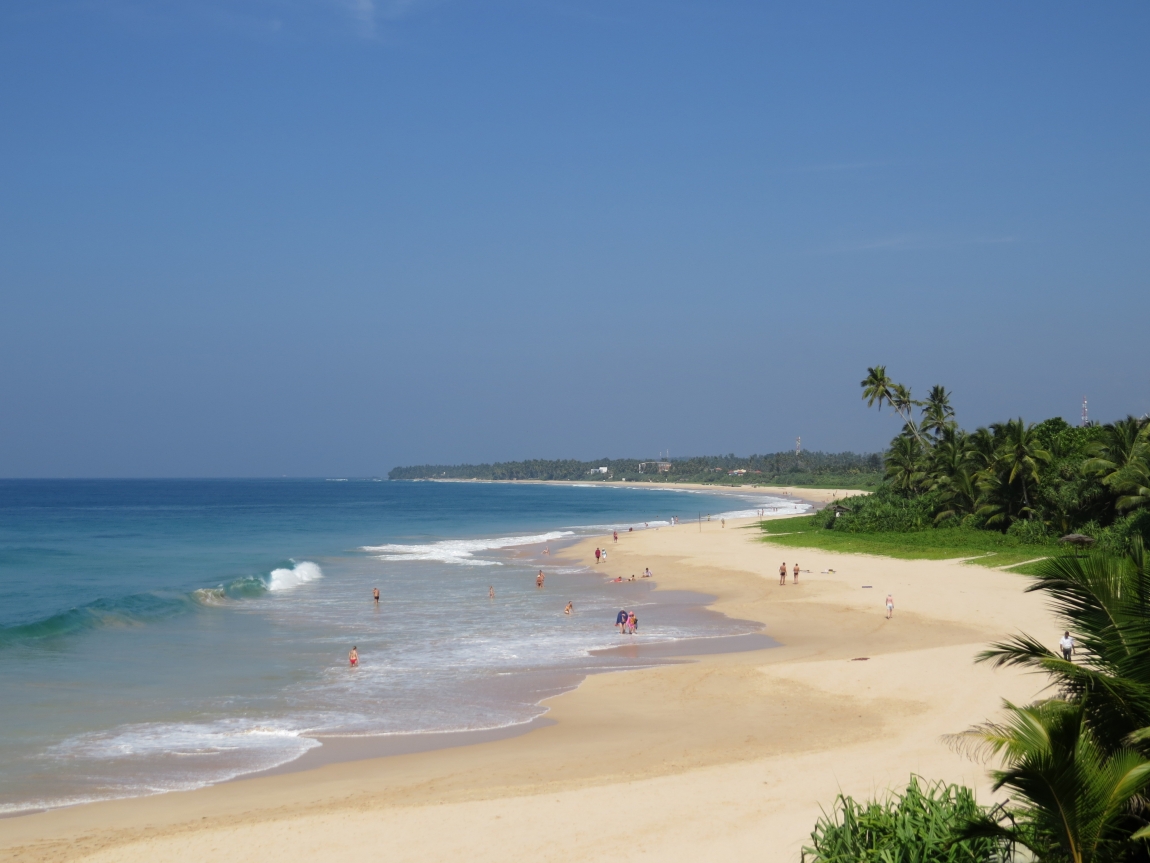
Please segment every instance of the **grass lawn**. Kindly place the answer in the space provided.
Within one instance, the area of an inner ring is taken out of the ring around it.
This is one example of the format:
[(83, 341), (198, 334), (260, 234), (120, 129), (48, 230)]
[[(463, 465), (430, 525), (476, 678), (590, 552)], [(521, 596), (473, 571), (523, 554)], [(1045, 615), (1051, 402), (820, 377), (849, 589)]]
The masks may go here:
[[(762, 522), (763, 542), (790, 547), (811, 548), (848, 553), (861, 553), (905, 559), (939, 559), (972, 558), (968, 563), (989, 567), (1003, 567), (1065, 553), (1062, 549), (1050, 546), (1025, 545), (1010, 537), (995, 532), (954, 529), (939, 529), (902, 533), (842, 533), (820, 527), (810, 515)], [(1032, 564), (1011, 571), (1028, 572)]]

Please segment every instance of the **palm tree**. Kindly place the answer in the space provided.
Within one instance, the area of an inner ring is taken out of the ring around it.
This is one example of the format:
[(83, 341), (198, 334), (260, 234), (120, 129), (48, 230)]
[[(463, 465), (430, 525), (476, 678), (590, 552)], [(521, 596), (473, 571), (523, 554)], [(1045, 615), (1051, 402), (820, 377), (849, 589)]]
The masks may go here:
[(1144, 791), (1150, 786), (1150, 763), (1128, 746), (1109, 752), (1097, 744), (1082, 703), (1051, 700), (1022, 708), (1006, 703), (1008, 715), (1003, 723), (988, 723), (957, 737), (970, 748), (1003, 755), (1003, 769), (992, 771), (995, 791), (1006, 787), (1020, 804), (1007, 811), (1012, 822), (1010, 827), (985, 815), (972, 820), (960, 833), (961, 838), (998, 837), (1028, 848), (1039, 861), (1068, 861), (1072, 863), (1105, 863), (1130, 860), (1146, 827)]
[(1124, 419), (1104, 426), (1102, 430), (1103, 438), (1090, 445), (1089, 450), (1093, 457), (1086, 463), (1085, 467), (1109, 477), (1115, 472), (1144, 460), (1150, 451), (1150, 422), (1129, 415)]
[(1115, 500), (1115, 508), (1119, 510), (1130, 509), (1150, 503), (1150, 422), (1147, 418), (1129, 417), (1103, 427), (1103, 439), (1091, 445), (1092, 458), (1085, 463), (1084, 468), (1102, 476), (1102, 483), (1120, 496)]
[(935, 385), (930, 391), (925, 401), (921, 426), (923, 430), (937, 435), (941, 434), (948, 424), (952, 422), (955, 412), (950, 403), (950, 394), (942, 385)]
[(1122, 494), (1115, 503), (1117, 510), (1131, 509), (1142, 506), (1150, 505), (1150, 457), (1137, 465), (1133, 465), (1122, 472), (1116, 479), (1114, 485)]
[(1064, 697), (1083, 702), (1090, 725), (1105, 748), (1116, 750), (1129, 735), (1150, 726), (1150, 573), (1141, 538), (1134, 537), (1128, 558), (1122, 559), (1096, 553), (1081, 557), (1067, 556), (1044, 560), (1027, 592), (1041, 591), (1048, 595), (1061, 627), (1074, 633), (1078, 642), (1076, 660), (1068, 661), (1048, 649), (1042, 642), (1024, 633), (994, 645), (977, 657), (996, 666), (1019, 666), (1048, 674)]
[(999, 442), (997, 449), (997, 458), (1008, 472), (1008, 482), (1020, 482), (1025, 511), (1031, 518), (1033, 514), (1028, 493), (1028, 483), (1039, 483), (1039, 465), (1050, 463), (1052, 455), (1042, 447), (1032, 424), (1026, 425), (1021, 418), (1005, 423), (992, 425), (991, 429)]
[(880, 412), (884, 401), (889, 404), (891, 403), (892, 390), (894, 383), (886, 374), (885, 366), (881, 366), (869, 367), (867, 377), (859, 384), (863, 389), (863, 399), (867, 400), (868, 407), (873, 406), (877, 401)]
[(906, 492), (915, 492), (920, 489), (926, 478), (923, 449), (918, 439), (907, 430), (892, 441), (891, 446), (885, 457), (886, 477), (896, 489)]

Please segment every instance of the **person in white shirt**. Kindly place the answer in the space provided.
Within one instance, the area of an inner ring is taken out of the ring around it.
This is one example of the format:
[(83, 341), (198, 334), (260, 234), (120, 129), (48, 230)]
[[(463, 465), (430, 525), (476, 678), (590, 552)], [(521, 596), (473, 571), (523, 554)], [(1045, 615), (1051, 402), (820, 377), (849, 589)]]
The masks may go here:
[(1074, 648), (1074, 641), (1067, 630), (1059, 641), (1063, 656), (1066, 661), (1070, 661), (1072, 659)]

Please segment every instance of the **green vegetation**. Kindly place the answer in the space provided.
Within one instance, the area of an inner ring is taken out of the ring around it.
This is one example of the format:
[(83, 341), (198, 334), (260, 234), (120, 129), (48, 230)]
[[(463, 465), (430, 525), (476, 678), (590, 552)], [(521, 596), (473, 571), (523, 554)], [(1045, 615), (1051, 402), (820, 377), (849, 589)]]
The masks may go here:
[(765, 455), (678, 458), (661, 463), (670, 469), (660, 470), (660, 460), (606, 459), (591, 461), (565, 460), (534, 460), (473, 465), (426, 465), (394, 468), (387, 477), (393, 480), (440, 479), (600, 481), (619, 481), (665, 483), (686, 482), (731, 486), (788, 485), (818, 488), (873, 489), (881, 485), (883, 465), (881, 455), (871, 454), (809, 452), (805, 453), (784, 452)]
[(996, 836), (981, 836), (955, 840), (956, 833), (974, 820), (988, 818), (987, 813), (977, 804), (970, 788), (938, 782), (921, 789), (918, 777), (913, 775), (905, 792), (863, 804), (841, 794), (837, 797), (831, 814), (820, 818), (812, 834), (812, 846), (802, 848), (802, 859), (830, 863), (965, 863), (972, 861), (984, 863), (1009, 859), (1010, 843)]
[(1067, 552), (1058, 540), (1069, 534), (1080, 534), (1083, 542), (1114, 555), (1125, 555), (1135, 537), (1150, 542), (1150, 419), (1130, 417), (1105, 425), (1072, 427), (1059, 417), (1033, 425), (1016, 418), (967, 432), (959, 427), (944, 387), (935, 385), (925, 401), (914, 400), (908, 387), (890, 381), (884, 366), (875, 366), (861, 383), (864, 399), (871, 405), (893, 407), (904, 424), (884, 456), (884, 484), (871, 496), (850, 498), (816, 516), (787, 544), (914, 557), (943, 556), (942, 549), (961, 557), (990, 551), (1002, 556), (977, 562), (993, 565)]
[(1006, 704), (1006, 720), (986, 723), (954, 737), (973, 754), (1002, 756), (1002, 768), (991, 772), (997, 788), (1009, 791), (1011, 804), (999, 813), (980, 814), (955, 834), (962, 839), (997, 838), (1026, 847), (1038, 860), (1102, 863), (1150, 860), (1150, 637), (1150, 574), (1141, 538), (1134, 537), (1127, 557), (1098, 553), (1043, 561), (1029, 590), (1046, 593), (1063, 627), (1076, 638), (1075, 656), (1067, 660), (1030, 635), (1020, 634), (985, 651), (978, 659), (1000, 666), (1016, 666), (1040, 672), (1052, 678), (1057, 696), (1025, 707)]
[(949, 529), (863, 532), (828, 530), (825, 523), (834, 517), (833, 510), (829, 508), (815, 515), (765, 521), (761, 523), (765, 542), (792, 547), (812, 548), (845, 553), (873, 554), (903, 559), (939, 559), (970, 558), (969, 563), (990, 567), (1007, 567), (1062, 552), (1056, 547), (1028, 544), (1012, 536), (993, 531), (966, 529), (957, 526)]

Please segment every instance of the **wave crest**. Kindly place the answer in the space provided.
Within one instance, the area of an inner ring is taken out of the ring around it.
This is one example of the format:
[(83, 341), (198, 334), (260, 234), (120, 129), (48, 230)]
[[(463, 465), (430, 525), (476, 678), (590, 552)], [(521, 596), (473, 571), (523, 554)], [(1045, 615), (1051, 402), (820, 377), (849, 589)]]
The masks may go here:
[(540, 544), (574, 535), (574, 531), (566, 530), (534, 535), (468, 540), (447, 540), (425, 545), (390, 544), (379, 546), (364, 546), (359, 550), (367, 552), (383, 552), (375, 558), (386, 561), (430, 561), (463, 565), (482, 566), (503, 565), (498, 561), (473, 558), (474, 554), (478, 552), (525, 545)]
[(29, 623), (0, 627), (0, 649), (9, 646), (68, 636), (79, 632), (105, 628), (139, 626), (203, 608), (224, 605), (232, 601), (259, 597), (271, 592), (288, 590), (324, 577), (318, 564), (307, 561), (293, 562), (291, 568), (277, 568), (265, 576), (247, 576), (214, 588), (200, 588), (187, 594), (143, 593), (114, 598), (101, 598)]

